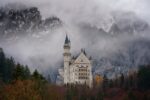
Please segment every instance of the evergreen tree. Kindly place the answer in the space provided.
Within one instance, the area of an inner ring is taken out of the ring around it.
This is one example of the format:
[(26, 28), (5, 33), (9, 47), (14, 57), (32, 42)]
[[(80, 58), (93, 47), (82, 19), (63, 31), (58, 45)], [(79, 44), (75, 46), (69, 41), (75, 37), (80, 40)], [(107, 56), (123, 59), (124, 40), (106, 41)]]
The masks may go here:
[(15, 63), (12, 57), (10, 58), (6, 58), (2, 48), (0, 48), (0, 76), (2, 81), (7, 83), (11, 81), (12, 79), (12, 75), (15, 65)]
[(108, 79), (106, 75), (104, 75), (103, 80), (103, 89), (106, 90), (104, 89), (108, 88)]
[(120, 86), (123, 87), (124, 85), (124, 77), (123, 72), (120, 77)]
[(140, 89), (146, 90), (150, 89), (150, 66), (143, 66), (143, 68), (142, 66), (138, 72), (138, 85)]
[(5, 71), (4, 75), (5, 73), (4, 82), (7, 82), (8, 83), (9, 81), (10, 83), (13, 78), (13, 74), (15, 67), (15, 63), (13, 58), (11, 57), (10, 59), (6, 59), (5, 66)]
[(27, 65), (26, 65), (24, 69), (24, 73), (25, 79), (29, 79), (31, 75), (30, 71)]
[(112, 88), (114, 85), (112, 78), (110, 81), (109, 79), (109, 88)]
[(0, 48), (0, 76), (3, 81), (4, 76), (5, 66), (5, 55), (2, 48)]
[(39, 79), (40, 77), (40, 75), (38, 71), (36, 69), (33, 73), (32, 77), (36, 79)]
[(50, 84), (51, 82), (51, 77), (52, 76), (48, 75), (48, 79), (47, 79)]
[(25, 79), (25, 71), (23, 70), (25, 70), (23, 66), (18, 63), (16, 66), (15, 71), (14, 69), (13, 77), (15, 80), (19, 79), (23, 80), (21, 79)]
[(46, 81), (44, 77), (36, 70), (35, 70), (32, 75), (33, 79), (41, 81)]

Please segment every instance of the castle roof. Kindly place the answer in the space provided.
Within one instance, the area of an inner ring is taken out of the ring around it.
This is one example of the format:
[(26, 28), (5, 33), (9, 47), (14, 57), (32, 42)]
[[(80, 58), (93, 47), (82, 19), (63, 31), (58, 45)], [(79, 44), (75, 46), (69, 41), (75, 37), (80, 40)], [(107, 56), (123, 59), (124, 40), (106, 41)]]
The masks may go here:
[(4, 49), (0, 48), (0, 52), (3, 52), (3, 50)]
[(73, 61), (74, 60), (73, 64), (74, 63), (80, 63), (78, 62), (83, 63), (90, 63), (90, 61), (86, 54), (85, 55), (85, 51), (81, 51), (81, 52), (78, 56), (74, 57)]
[(70, 43), (70, 41), (68, 37), (68, 35), (66, 35), (65, 41), (65, 45), (66, 44)]
[(81, 53), (82, 51), (84, 55), (87, 56), (85, 49), (81, 49)]

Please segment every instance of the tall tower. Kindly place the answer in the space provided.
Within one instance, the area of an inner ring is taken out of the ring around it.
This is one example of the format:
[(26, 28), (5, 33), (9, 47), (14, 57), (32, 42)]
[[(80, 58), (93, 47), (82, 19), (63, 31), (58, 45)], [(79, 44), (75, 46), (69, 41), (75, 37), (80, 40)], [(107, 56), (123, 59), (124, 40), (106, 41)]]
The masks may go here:
[(64, 45), (64, 54), (63, 52), (64, 59), (64, 84), (66, 84), (70, 82), (70, 64), (69, 66), (71, 59), (71, 52), (70, 54), (71, 45), (70, 41), (67, 35), (66, 36), (66, 37)]

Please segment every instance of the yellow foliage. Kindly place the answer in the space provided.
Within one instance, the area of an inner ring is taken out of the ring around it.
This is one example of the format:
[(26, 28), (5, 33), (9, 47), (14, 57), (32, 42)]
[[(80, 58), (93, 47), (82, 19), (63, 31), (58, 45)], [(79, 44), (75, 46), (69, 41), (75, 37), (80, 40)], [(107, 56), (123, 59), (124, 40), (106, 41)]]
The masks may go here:
[(95, 81), (96, 85), (101, 85), (103, 81), (103, 77), (99, 75), (96, 75), (95, 77)]

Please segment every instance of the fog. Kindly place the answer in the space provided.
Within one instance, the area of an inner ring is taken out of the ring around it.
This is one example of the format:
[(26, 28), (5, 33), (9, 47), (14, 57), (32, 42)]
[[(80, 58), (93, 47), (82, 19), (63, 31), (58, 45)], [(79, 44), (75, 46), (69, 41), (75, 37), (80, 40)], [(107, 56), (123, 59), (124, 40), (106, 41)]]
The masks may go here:
[(44, 18), (45, 18), (52, 15), (56, 15), (62, 19), (64, 20), (65, 18), (65, 21), (72, 20), (75, 18), (82, 18), (78, 21), (83, 20), (87, 21), (87, 19), (92, 21), (93, 20), (97, 20), (93, 17), (91, 16), (96, 15), (98, 15), (94, 17), (96, 17), (100, 15), (106, 15), (108, 12), (108, 14), (113, 10), (118, 10), (133, 11), (135, 12), (143, 18), (149, 20), (149, 18), (148, 16), (150, 15), (149, 10), (149, 6), (150, 2), (147, 0), (91, 0), (93, 1), (89, 0), (51, 0), (29, 0), (0, 0), (0, 5), (3, 6), (4, 6), (11, 3), (17, 3), (19, 5), (14, 8), (21, 7), (19, 4), (24, 4), (28, 7), (31, 6), (35, 6), (39, 8), (42, 13), (43, 17)]
[[(47, 71), (51, 68), (57, 68), (62, 67), (63, 55), (62, 57), (63, 51), (63, 47), (65, 36), (67, 33), (71, 41), (71, 52), (75, 55), (79, 53), (81, 48), (85, 48), (89, 56), (93, 56), (93, 59), (98, 59), (104, 56), (108, 56), (119, 51), (120, 49), (124, 49), (124, 44), (128, 41), (132, 41), (140, 38), (140, 37), (149, 39), (149, 34), (147, 32), (140, 34), (133, 35), (129, 34), (113, 35), (108, 32), (114, 22), (112, 15), (115, 12), (134, 12), (136, 16), (148, 23), (150, 22), (149, 15), (150, 17), (149, 6), (150, 2), (147, 0), (29, 0), (0, 0), (0, 6), (4, 6), (3, 7), (12, 3), (15, 4), (15, 9), (21, 9), (24, 7), (38, 7), (42, 15), (42, 19), (46, 19), (48, 17), (52, 16), (56, 16), (61, 19), (63, 23), (62, 27), (60, 27), (54, 30), (45, 31), (33, 34), (33, 32), (31, 36), (17, 37), (11, 39), (6, 41), (1, 41), (0, 46), (4, 48), (4, 50), (8, 56), (13, 56), (17, 62), (22, 62), (20, 63), (29, 65), (31, 69), (38, 69), (43, 72)], [(99, 28), (104, 30), (108, 33), (99, 32)], [(23, 6), (20, 6), (20, 2)]]

